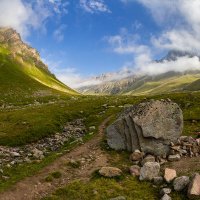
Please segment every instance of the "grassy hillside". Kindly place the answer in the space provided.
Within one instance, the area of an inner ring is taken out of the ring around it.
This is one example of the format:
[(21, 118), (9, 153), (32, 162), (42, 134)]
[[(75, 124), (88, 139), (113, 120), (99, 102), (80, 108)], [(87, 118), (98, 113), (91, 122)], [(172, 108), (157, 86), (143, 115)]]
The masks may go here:
[(200, 88), (199, 83), (200, 75), (200, 71), (189, 71), (182, 73), (170, 71), (171, 72), (164, 73), (159, 75), (149, 76), (149, 75), (137, 77), (133, 76), (119, 80), (111, 81), (100, 84), (100, 85), (88, 86), (78, 89), (81, 93), (89, 95), (89, 94), (96, 95), (147, 95), (176, 92), (191, 91), (198, 91)]
[(196, 91), (200, 90), (200, 79), (199, 79), (195, 81), (190, 84), (187, 85), (184, 89), (188, 91)]
[(0, 106), (6, 103), (16, 103), (23, 102), (27, 99), (35, 97), (35, 98), (59, 95), (61, 95), (65, 93), (69, 95), (76, 95), (77, 93), (56, 79), (50, 72), (46, 70), (36, 66), (31, 62), (25, 62), (20, 59), (20, 56), (13, 58), (10, 53), (9, 50), (4, 48), (0, 45), (0, 94), (1, 92), (0, 99)]
[[(173, 92), (179, 92), (185, 90), (189, 90), (189, 88), (188, 86), (200, 79), (200, 74), (186, 74), (186, 75), (170, 77), (162, 79), (155, 81), (149, 81), (144, 83), (144, 84), (137, 88), (125, 94), (143, 95), (168, 93)], [(196, 89), (198, 90), (197, 86)]]

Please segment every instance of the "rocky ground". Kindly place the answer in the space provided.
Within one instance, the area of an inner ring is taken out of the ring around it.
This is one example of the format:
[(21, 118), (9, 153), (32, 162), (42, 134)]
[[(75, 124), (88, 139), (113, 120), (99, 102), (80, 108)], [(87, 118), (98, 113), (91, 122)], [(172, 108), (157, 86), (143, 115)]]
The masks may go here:
[[(8, 167), (6, 168), (14, 167), (17, 165), (24, 163), (29, 163), (41, 160), (51, 152), (55, 152), (57, 151), (67, 142), (75, 143), (76, 142), (82, 142), (82, 138), (85, 134), (86, 133), (86, 129), (81, 118), (65, 125), (64, 129), (62, 133), (57, 133), (54, 135), (45, 138), (40, 140), (36, 143), (29, 144), (24, 146), (16, 147), (10, 147), (0, 146), (0, 170), (1, 175), (0, 175), (2, 179), (7, 179), (10, 177), (5, 176), (3, 171), (1, 168), (3, 168)], [(91, 129), (95, 129), (95, 127), (91, 127)]]
[[(130, 160), (135, 164), (130, 167), (130, 173), (134, 176), (138, 176), (140, 181), (153, 181), (153, 184), (159, 185), (160, 189), (161, 200), (171, 200), (170, 194), (172, 189), (178, 192), (182, 192), (183, 190), (187, 190), (187, 197), (191, 199), (195, 198), (200, 199), (200, 186), (199, 182), (200, 178), (200, 174), (194, 174), (190, 177), (186, 174), (183, 176), (177, 177), (177, 173), (175, 169), (165, 167), (161, 173), (161, 166), (169, 162), (174, 162), (179, 161), (183, 158), (189, 158), (196, 157), (199, 161), (200, 149), (200, 139), (187, 136), (181, 136), (183, 127), (183, 118), (181, 108), (175, 103), (173, 103), (170, 99), (157, 101), (151, 99), (149, 102), (141, 103), (128, 109), (111, 125), (107, 129), (108, 144), (112, 149), (119, 150), (126, 150), (133, 152), (130, 157)], [(107, 169), (112, 175), (119, 176), (120, 172), (119, 169)], [(104, 174), (100, 169), (99, 173), (109, 177), (108, 173), (104, 167)], [(184, 165), (180, 167), (184, 169)]]
[[(101, 150), (100, 145), (106, 124), (109, 120), (109, 118), (103, 122), (99, 128), (99, 134), (95, 137), (86, 143), (81, 145), (77, 148), (67, 153), (56, 160), (53, 163), (46, 167), (33, 177), (29, 177), (17, 183), (14, 187), (9, 190), (5, 192), (0, 194), (0, 200), (26, 200), (39, 199), (46, 196), (50, 194), (58, 188), (67, 184), (76, 179), (85, 181), (89, 179), (94, 171), (104, 166), (108, 165), (107, 160), (108, 162), (107, 155)], [(48, 177), (58, 171), (62, 175), (48, 182)]]
[[(159, 129), (155, 126), (148, 130), (154, 130), (154, 129), (160, 130), (158, 140), (162, 140), (162, 144), (167, 145), (167, 151), (161, 154), (154, 154), (147, 149), (143, 148), (132, 150), (129, 160), (123, 161), (122, 165), (116, 165), (110, 160), (117, 158), (112, 156), (109, 152), (109, 146), (102, 148), (102, 142), (104, 130), (109, 118), (104, 121), (99, 128), (99, 134), (89, 141), (84, 144), (81, 138), (85, 133), (85, 128), (82, 120), (77, 120), (66, 125), (62, 133), (59, 133), (53, 136), (39, 141), (38, 143), (27, 145), (21, 148), (10, 148), (2, 147), (2, 166), (12, 167), (23, 162), (31, 162), (37, 160), (43, 159), (45, 155), (62, 147), (65, 141), (69, 141), (73, 137), (74, 141), (78, 141), (80, 145), (76, 148), (65, 154), (43, 169), (33, 177), (29, 177), (19, 182), (12, 188), (0, 194), (0, 199), (5, 200), (20, 200), (39, 199), (50, 195), (59, 187), (68, 185), (77, 179), (84, 181), (89, 181), (95, 171), (98, 171), (99, 175), (110, 179), (126, 175), (131, 177), (132, 176), (139, 180), (141, 184), (151, 183), (153, 188), (157, 188), (160, 192), (156, 198), (163, 200), (171, 200), (175, 190), (180, 195), (185, 194), (185, 198), (193, 199), (194, 198), (199, 199), (200, 195), (200, 175), (198, 174), (200, 167), (200, 139), (189, 136), (180, 136), (180, 133), (176, 134), (176, 130), (181, 130), (180, 126), (173, 130), (173, 140), (170, 142), (169, 138), (163, 138), (162, 132), (171, 127), (178, 121), (179, 125), (183, 123), (178, 120), (182, 119), (180, 111), (177, 118), (166, 120), (166, 118), (171, 116), (166, 115), (165, 120), (171, 123)], [(165, 106), (171, 105), (171, 100), (156, 102), (160, 109), (163, 102)], [(144, 123), (140, 124), (141, 129), (151, 126), (147, 118)], [(108, 200), (126, 200), (126, 196), (118, 196)], [(124, 135), (131, 136), (131, 133), (127, 131), (128, 122), (126, 128), (121, 130), (125, 131)], [(149, 106), (145, 113), (152, 113), (151, 104)], [(135, 114), (134, 119), (135, 124), (140, 122)], [(152, 145), (150, 136), (146, 145)], [(3, 174), (3, 170), (1, 170), (2, 178), (7, 179)], [(155, 112), (154, 118), (161, 116)], [(97, 127), (90, 127), (91, 132)], [(131, 112), (126, 110), (124, 113), (125, 115)], [(145, 112), (139, 112), (139, 116), (143, 115)], [(169, 113), (174, 114), (173, 108)], [(173, 104), (175, 110), (179, 109)], [(126, 140), (126, 147), (128, 147), (128, 141)], [(127, 175), (127, 168), (130, 174)], [(127, 120), (126, 115), (123, 119)], [(144, 138), (145, 132), (142, 132)], [(158, 122), (162, 123), (163, 119)], [(163, 113), (163, 109), (159, 110)], [(139, 134), (136, 130), (135, 134)], [(141, 151), (143, 149), (146, 151)]]

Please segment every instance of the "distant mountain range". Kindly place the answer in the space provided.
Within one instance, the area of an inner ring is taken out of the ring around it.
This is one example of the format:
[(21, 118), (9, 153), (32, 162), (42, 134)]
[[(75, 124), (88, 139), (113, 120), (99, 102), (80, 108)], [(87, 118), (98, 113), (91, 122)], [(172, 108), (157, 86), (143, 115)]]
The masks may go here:
[[(95, 78), (95, 80), (101, 80), (100, 84), (82, 87), (77, 90), (83, 94), (100, 95), (116, 95), (121, 94), (130, 95), (143, 95), (165, 93), (174, 92), (189, 91), (193, 91), (200, 90), (200, 71), (196, 70), (189, 71), (179, 72), (171, 71), (157, 75), (141, 75), (143, 74), (137, 75), (131, 71), (127, 71), (126, 76), (121, 78), (113, 79), (111, 78), (116, 76), (120, 77), (120, 72), (105, 74)], [(174, 50), (169, 52), (166, 56), (159, 60), (153, 62), (160, 63), (172, 61), (175, 61), (179, 58), (188, 56), (187, 57), (191, 58), (195, 56), (200, 57), (193, 53), (182, 51), (178, 51)]]
[(1, 95), (0, 100), (5, 101), (10, 98), (18, 100), (23, 97), (39, 96), (43, 96), (47, 95), (61, 92), (70, 95), (76, 95), (77, 92), (68, 87), (57, 79), (48, 69), (48, 67), (43, 63), (37, 50), (31, 47), (27, 44), (23, 42), (20, 36), (16, 31), (11, 28), (0, 28), (0, 91)]

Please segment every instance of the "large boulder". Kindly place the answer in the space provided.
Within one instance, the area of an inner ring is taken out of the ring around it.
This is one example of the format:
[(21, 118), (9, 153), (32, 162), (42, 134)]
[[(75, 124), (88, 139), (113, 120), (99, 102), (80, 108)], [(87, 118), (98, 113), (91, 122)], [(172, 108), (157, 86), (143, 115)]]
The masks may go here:
[(183, 117), (182, 112), (180, 108), (177, 104), (170, 101), (164, 100), (161, 101), (157, 100), (152, 100), (145, 103), (140, 103), (139, 105), (133, 106), (124, 111), (116, 121), (107, 128), (106, 132), (108, 145), (113, 149), (118, 150), (127, 150), (133, 152), (137, 149), (141, 150), (143, 152), (155, 155), (164, 155), (168, 154), (170, 149), (168, 145), (172, 142), (176, 142), (180, 136), (182, 132), (183, 126)]

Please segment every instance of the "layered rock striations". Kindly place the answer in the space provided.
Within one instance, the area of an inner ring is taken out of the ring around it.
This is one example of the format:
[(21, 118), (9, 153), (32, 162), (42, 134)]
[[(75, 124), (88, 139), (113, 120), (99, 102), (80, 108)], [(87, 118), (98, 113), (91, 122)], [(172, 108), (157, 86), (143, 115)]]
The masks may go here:
[(180, 136), (182, 132), (183, 126), (183, 117), (182, 112), (179, 106), (175, 103), (168, 100), (157, 101), (151, 100), (151, 101), (144, 103), (131, 107), (126, 111), (112, 124), (107, 128), (107, 142), (110, 147), (116, 150), (127, 150), (133, 152), (137, 149), (141, 150), (143, 152), (152, 154), (157, 155), (165, 155), (169, 153), (170, 148), (169, 146), (171, 142), (175, 142)]

